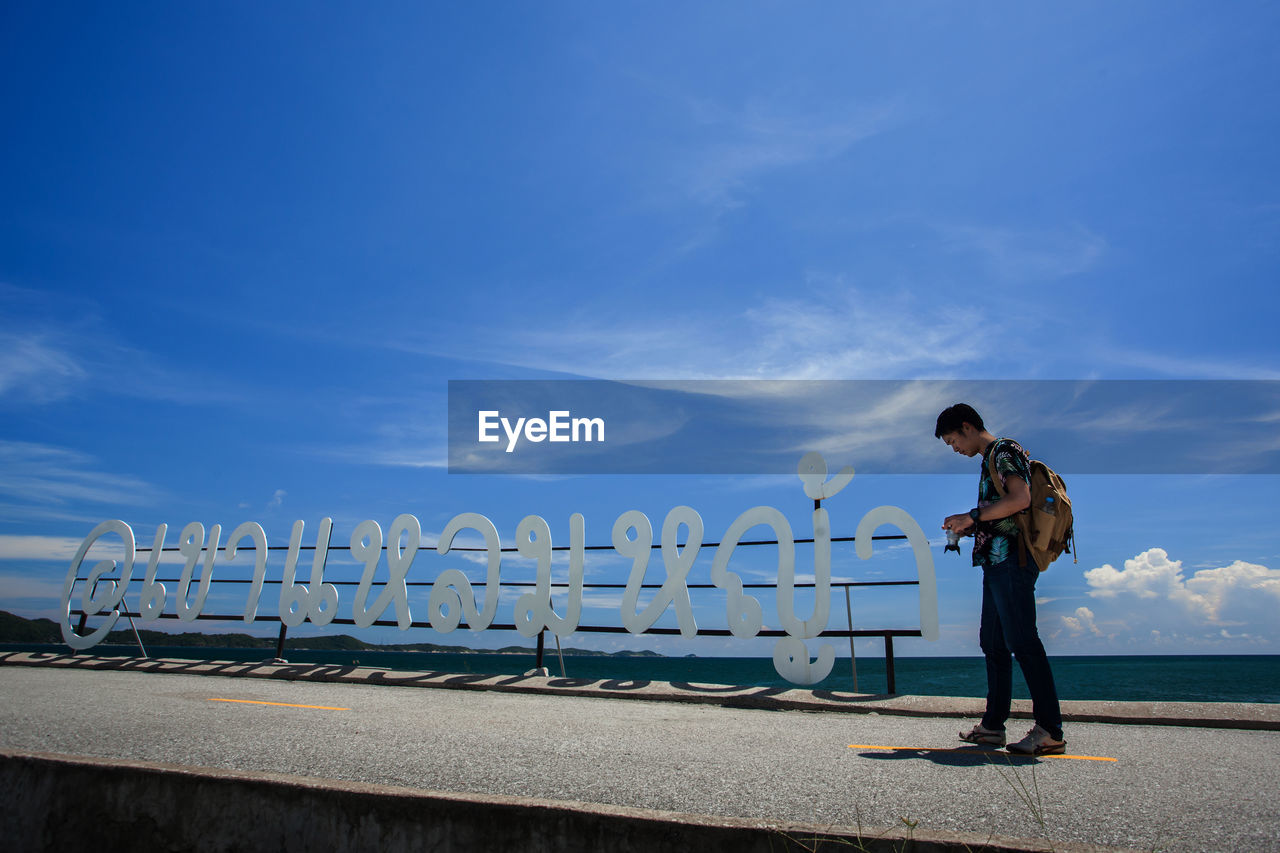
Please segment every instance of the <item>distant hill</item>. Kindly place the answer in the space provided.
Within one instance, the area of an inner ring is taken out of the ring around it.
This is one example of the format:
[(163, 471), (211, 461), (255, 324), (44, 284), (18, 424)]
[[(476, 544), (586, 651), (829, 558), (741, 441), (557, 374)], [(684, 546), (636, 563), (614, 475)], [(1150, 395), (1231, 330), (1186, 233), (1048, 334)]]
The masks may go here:
[[(509, 646), (494, 650), (423, 643), (397, 644), (372, 644), (346, 634), (298, 637), (288, 640), (288, 647), (294, 649), (356, 651), (361, 650), (431, 652), (466, 654), (480, 653), (529, 655), (535, 653), (533, 648)], [(171, 633), (148, 629), (139, 629), (138, 633), (144, 645), (179, 647), (201, 647), (274, 649), (277, 641), (275, 637), (261, 637), (240, 633), (223, 633), (209, 634), (197, 632)], [(34, 643), (61, 644), (63, 640), (57, 622), (43, 618), (31, 620), (0, 610), (0, 643)], [(626, 650), (612, 653), (567, 647), (562, 654), (572, 656), (663, 657), (655, 652)], [(134, 645), (135, 641), (132, 630), (116, 630), (108, 633), (102, 643), (116, 645)]]
[(60, 627), (52, 620), (43, 618), (34, 620), (29, 620), (5, 611), (0, 611), (0, 642), (45, 643), (62, 643)]

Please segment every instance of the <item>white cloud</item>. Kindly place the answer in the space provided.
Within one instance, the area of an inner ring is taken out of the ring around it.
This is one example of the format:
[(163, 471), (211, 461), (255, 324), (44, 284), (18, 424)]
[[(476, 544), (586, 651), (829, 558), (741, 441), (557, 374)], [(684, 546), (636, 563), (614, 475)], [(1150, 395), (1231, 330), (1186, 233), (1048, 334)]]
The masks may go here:
[(153, 353), (132, 347), (105, 318), (100, 304), (92, 298), (50, 293), (0, 283), (0, 399), (13, 398), (25, 402), (46, 403), (92, 392), (188, 404), (212, 405), (243, 401), (244, 395), (239, 379), (233, 386), (215, 375), (194, 375), (170, 366)]
[(404, 443), (377, 438), (362, 446), (352, 446), (349, 442), (337, 447), (312, 448), (311, 452), (324, 458), (352, 464), (421, 469), (444, 469), (448, 467), (448, 455), (447, 444), (437, 438), (424, 436), (417, 444)]
[(1094, 613), (1088, 608), (1083, 606), (1076, 609), (1075, 614), (1069, 617), (1061, 617), (1063, 623), (1073, 636), (1086, 633), (1101, 637), (1103, 633), (1096, 624)]
[(1221, 379), (1274, 380), (1280, 378), (1280, 371), (1257, 360), (1217, 358), (1198, 353), (1187, 355), (1161, 350), (1144, 351), (1106, 338), (1089, 341), (1088, 347), (1098, 364), (1105, 364), (1114, 375), (1131, 375), (1135, 369), (1171, 377), (1190, 379)]
[[(0, 535), (0, 560), (46, 560), (67, 563), (71, 560), (83, 540), (69, 537), (9, 535)], [(109, 558), (106, 552), (109, 546), (104, 541), (100, 548), (95, 542), (95, 552), (101, 552), (101, 556), (97, 553), (93, 555), (96, 559)]]
[[(11, 574), (0, 574), (0, 599), (3, 603), (2, 609), (13, 611), (12, 601), (23, 599), (43, 600), (52, 603), (60, 600), (62, 592), (62, 580), (38, 576)], [(48, 615), (46, 612), (38, 615)]]
[(1061, 617), (1064, 624), (1073, 635), (1088, 633), (1167, 646), (1176, 640), (1186, 645), (1218, 644), (1227, 641), (1272, 644), (1279, 640), (1274, 613), (1280, 611), (1280, 570), (1239, 560), (1216, 568), (1200, 569), (1188, 577), (1181, 561), (1171, 559), (1163, 548), (1151, 548), (1125, 561), (1122, 569), (1108, 564), (1083, 572), (1098, 613), (1080, 607), (1072, 617)]
[(810, 162), (834, 159), (862, 140), (875, 136), (900, 121), (901, 108), (888, 103), (864, 107), (845, 107), (799, 114), (778, 104), (754, 101), (737, 110), (694, 99), (685, 100), (701, 132), (701, 140), (684, 146), (680, 155), (665, 160), (676, 168), (671, 185), (679, 187), (693, 200), (723, 210), (739, 207), (754, 183), (769, 173)]
[[(421, 469), (445, 469), (448, 465), (447, 432), (440, 414), (447, 404), (444, 395), (427, 393), (409, 403), (404, 396), (384, 397), (365, 395), (349, 400), (346, 410), (357, 422), (370, 426), (367, 439), (354, 444), (349, 441), (337, 446), (313, 447), (309, 451), (323, 457), (350, 464)], [(414, 351), (397, 339), (387, 345), (401, 351)]]
[(95, 471), (96, 459), (86, 454), (64, 448), (28, 442), (0, 440), (0, 468), (6, 472), (0, 480), (0, 493), (20, 499), (29, 507), (42, 505), (52, 508), (64, 508), (67, 504), (87, 502), (97, 504), (134, 506), (154, 500), (157, 495), (155, 487), (131, 475)]
[[(55, 561), (67, 567), (84, 539), (68, 537), (0, 534), (0, 560)], [(85, 559), (85, 564), (90, 566), (99, 559), (122, 559), (123, 548), (119, 539), (113, 535), (99, 540), (91, 547)], [(162, 563), (182, 564), (184, 559), (179, 552), (165, 551), (160, 559)], [(136, 530), (134, 535), (139, 537), (135, 547), (150, 547), (152, 539), (140, 536)], [(149, 559), (149, 552), (139, 552), (135, 558), (135, 567)]]
[(281, 507), (283, 500), (287, 493), (284, 489), (276, 489), (272, 498), (267, 504), (268, 508)]
[[(824, 413), (822, 401), (795, 410), (800, 421), (814, 425), (831, 424), (826, 436), (806, 436), (802, 444), (794, 445), (792, 449), (799, 452), (816, 451), (831, 459), (857, 459), (883, 452), (887, 446), (901, 453), (899, 440), (903, 433), (904, 424), (932, 424), (946, 397), (946, 384), (928, 383), (906, 383), (881, 399), (872, 401), (865, 409), (843, 413), (834, 424), (828, 413)], [(939, 451), (936, 445), (926, 444), (918, 452)]]
[(100, 514), (65, 509), (55, 509), (45, 506), (10, 503), (0, 503), (0, 516), (10, 522), (29, 521), (61, 521), (87, 525), (86, 530), (104, 519)]
[(1124, 592), (1142, 598), (1166, 598), (1181, 594), (1185, 597), (1185, 580), (1181, 572), (1182, 565), (1180, 561), (1171, 561), (1165, 549), (1153, 548), (1125, 562), (1123, 570), (1118, 570), (1108, 564), (1084, 572), (1086, 581), (1092, 589), (1089, 593), (1094, 598), (1113, 598)]
[(1220, 568), (1199, 570), (1186, 583), (1188, 593), (1203, 602), (1212, 622), (1225, 625), (1247, 624), (1259, 616), (1266, 616), (1270, 622), (1280, 605), (1280, 571), (1241, 561)]
[(86, 372), (74, 355), (45, 332), (24, 333), (0, 331), (0, 397), (10, 396), (24, 398), (37, 403), (45, 403), (65, 397), (76, 383), (85, 377)]
[(610, 379), (806, 379), (911, 378), (915, 376), (962, 373), (965, 366), (982, 363), (987, 320), (979, 310), (921, 302), (902, 292), (856, 287), (841, 277), (809, 273), (805, 281), (787, 289), (806, 291), (804, 297), (772, 300), (711, 317), (692, 313), (664, 319), (659, 325), (643, 325), (629, 315), (612, 320), (586, 308), (564, 319), (553, 330), (514, 328), (468, 343), (476, 359), (508, 365), (512, 353), (519, 353), (518, 367)]
[(742, 314), (749, 335), (739, 338), (735, 330), (733, 352), (741, 359), (744, 341), (755, 342), (746, 348), (749, 359), (730, 363), (753, 366), (756, 376), (796, 379), (899, 378), (944, 371), (981, 358), (983, 331), (988, 321), (978, 310), (950, 305), (922, 304), (906, 293), (855, 287), (842, 276), (830, 276), (811, 273), (806, 280), (807, 299), (770, 299)]
[(1078, 225), (1069, 228), (1035, 229), (1018, 229), (994, 226), (944, 226), (939, 229), (951, 249), (979, 254), (987, 268), (1001, 279), (1012, 282), (1042, 281), (1060, 278), (1084, 272), (1094, 266), (1104, 253), (1107, 245), (1104, 238), (1084, 227)]
[[(622, 605), (623, 597), (621, 593), (613, 594), (594, 594), (584, 592), (582, 597), (583, 607), (588, 608), (606, 609), (612, 611), (618, 611)], [(645, 603), (641, 603), (637, 606), (642, 610), (649, 599), (645, 599)]]

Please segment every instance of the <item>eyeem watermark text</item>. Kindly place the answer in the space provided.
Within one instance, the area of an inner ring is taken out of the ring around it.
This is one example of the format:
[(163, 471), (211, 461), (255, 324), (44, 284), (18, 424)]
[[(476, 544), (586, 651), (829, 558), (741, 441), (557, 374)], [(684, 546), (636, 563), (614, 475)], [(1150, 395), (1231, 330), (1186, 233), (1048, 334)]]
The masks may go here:
[(603, 418), (573, 418), (568, 410), (555, 410), (548, 412), (547, 418), (517, 418), (513, 425), (509, 418), (501, 416), (499, 410), (480, 410), (478, 414), (478, 441), (485, 443), (499, 442), (502, 438), (497, 433), (500, 426), (507, 439), (506, 453), (511, 453), (522, 436), (525, 440), (536, 443), (546, 440), (553, 442), (605, 442), (605, 424)]

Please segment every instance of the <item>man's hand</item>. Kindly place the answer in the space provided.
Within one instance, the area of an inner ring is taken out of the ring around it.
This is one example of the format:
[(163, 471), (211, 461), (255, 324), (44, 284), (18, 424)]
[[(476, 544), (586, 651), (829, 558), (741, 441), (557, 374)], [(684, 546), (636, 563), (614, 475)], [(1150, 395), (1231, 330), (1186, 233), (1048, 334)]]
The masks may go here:
[[(983, 522), (990, 522), (1011, 516), (1030, 506), (1030, 490), (1027, 482), (1017, 477), (1010, 477), (1007, 482), (1007, 494), (995, 502), (982, 507), (982, 512), (986, 517)], [(947, 516), (942, 525), (943, 530), (953, 530), (963, 535), (971, 531), (976, 525), (969, 513)]]

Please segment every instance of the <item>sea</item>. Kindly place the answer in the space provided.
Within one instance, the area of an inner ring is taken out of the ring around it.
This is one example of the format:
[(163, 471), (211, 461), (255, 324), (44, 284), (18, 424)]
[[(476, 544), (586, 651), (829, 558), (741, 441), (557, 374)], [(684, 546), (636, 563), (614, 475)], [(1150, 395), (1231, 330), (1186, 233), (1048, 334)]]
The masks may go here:
[[(1236, 702), (1280, 703), (1280, 655), (1171, 655), (1167, 656), (1057, 656), (1050, 658), (1061, 700)], [(770, 658), (564, 655), (563, 674), (567, 678), (628, 683), (651, 681), (784, 688), (796, 687), (777, 675)], [(363, 650), (341, 651), (287, 648), (285, 657), (291, 662), (458, 674), (519, 675), (535, 667), (535, 654), (449, 653)], [(895, 657), (896, 693), (934, 696), (983, 697), (986, 691), (985, 663), (981, 657)], [(232, 661), (264, 661), (275, 650), (189, 647), (147, 647), (150, 657)], [(870, 657), (856, 659), (857, 693), (883, 693), (887, 690), (884, 658)], [(855, 691), (854, 668), (848, 657), (838, 658), (830, 675), (810, 690)], [(91, 654), (136, 656), (137, 647), (98, 645)], [(553, 676), (562, 676), (561, 658), (548, 649), (543, 662)], [(67, 653), (66, 646), (22, 645), (21, 650)], [(1015, 664), (1015, 698), (1029, 698)], [(18, 646), (5, 646), (1, 650), (18, 650)]]

